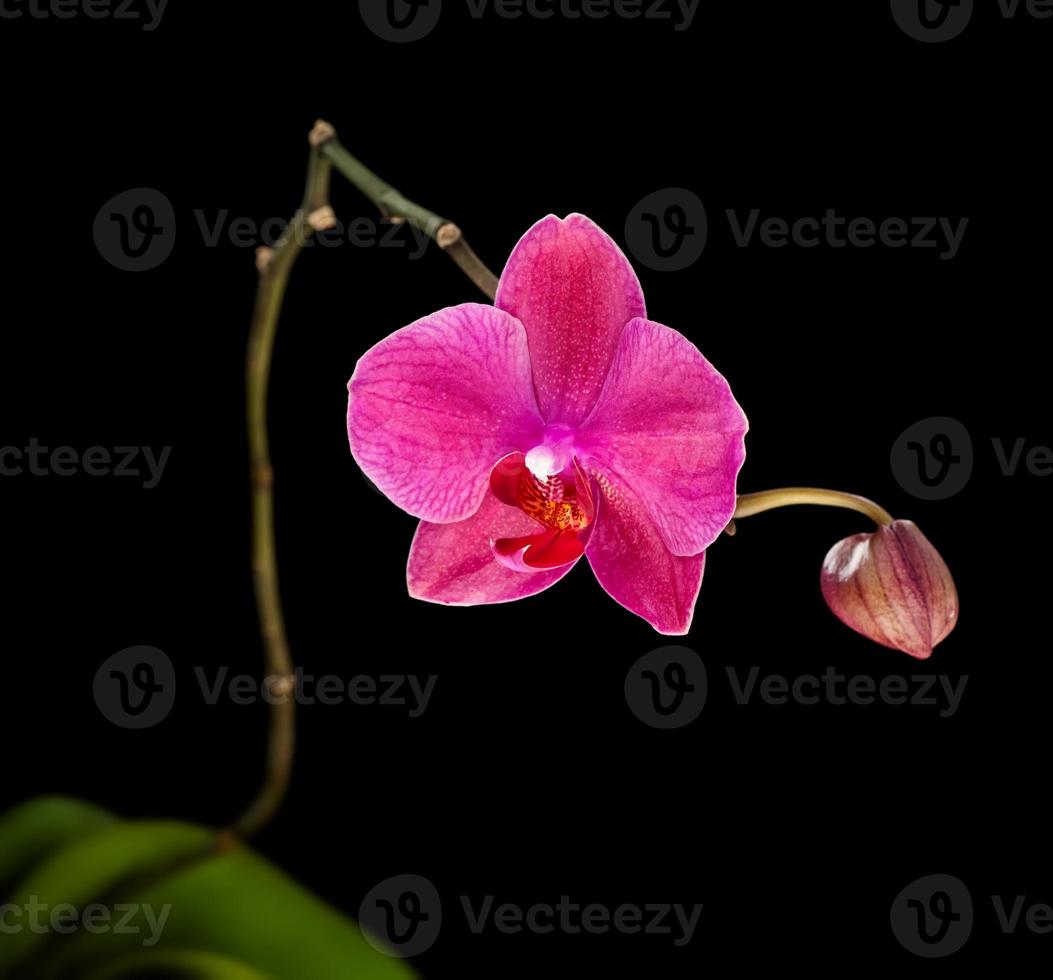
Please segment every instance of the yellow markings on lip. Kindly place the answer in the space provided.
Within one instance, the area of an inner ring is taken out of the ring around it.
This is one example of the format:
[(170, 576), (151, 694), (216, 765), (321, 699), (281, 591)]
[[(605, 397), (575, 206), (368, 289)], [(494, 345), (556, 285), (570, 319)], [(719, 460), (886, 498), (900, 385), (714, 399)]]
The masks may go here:
[(573, 487), (568, 487), (559, 476), (550, 476), (545, 481), (540, 480), (525, 467), (521, 473), (517, 494), (517, 500), (522, 510), (544, 526), (560, 530), (581, 531), (589, 525), (591, 519), (577, 497)]

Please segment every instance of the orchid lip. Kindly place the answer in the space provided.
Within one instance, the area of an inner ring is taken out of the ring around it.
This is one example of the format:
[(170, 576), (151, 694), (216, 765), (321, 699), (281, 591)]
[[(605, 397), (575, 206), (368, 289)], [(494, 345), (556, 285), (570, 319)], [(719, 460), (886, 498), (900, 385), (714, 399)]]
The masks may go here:
[(561, 431), (555, 440), (538, 445), (527, 453), (511, 453), (498, 462), (491, 473), (490, 484), (492, 493), (503, 503), (520, 510), (539, 526), (534, 534), (489, 541), (495, 559), (510, 569), (527, 572), (569, 564), (581, 557), (590, 536), (595, 515), (595, 502), (590, 482), (576, 456), (570, 455), (571, 438)]

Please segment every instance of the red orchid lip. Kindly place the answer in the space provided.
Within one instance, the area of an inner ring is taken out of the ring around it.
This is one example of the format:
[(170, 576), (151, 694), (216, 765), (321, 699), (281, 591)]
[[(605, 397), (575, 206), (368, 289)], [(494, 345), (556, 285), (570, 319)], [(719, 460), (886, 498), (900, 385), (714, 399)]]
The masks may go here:
[[(528, 465), (533, 449), (529, 454), (513, 453), (500, 460), (491, 471), (490, 486), (496, 498), (508, 506), (516, 507), (543, 528), (536, 534), (490, 540), (497, 561), (515, 570), (528, 572), (559, 567), (575, 561), (583, 555), (595, 516), (595, 501), (588, 479), (576, 457), (558, 473), (549, 474)], [(535, 454), (545, 462), (552, 463), (556, 456), (550, 449), (543, 454)]]

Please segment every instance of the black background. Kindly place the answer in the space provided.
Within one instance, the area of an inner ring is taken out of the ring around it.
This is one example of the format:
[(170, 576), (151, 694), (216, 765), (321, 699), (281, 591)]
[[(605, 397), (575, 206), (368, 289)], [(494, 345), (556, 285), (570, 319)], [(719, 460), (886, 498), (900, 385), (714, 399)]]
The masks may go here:
[[(626, 215), (643, 196), (664, 187), (689, 187), (706, 202), (712, 229), (702, 260), (681, 273), (640, 272), (651, 316), (684, 332), (729, 379), (752, 424), (741, 490), (802, 483), (862, 492), (918, 523), (947, 559), (962, 595), (961, 625), (925, 664), (871, 644), (836, 622), (818, 594), (818, 570), (827, 548), (867, 523), (849, 512), (786, 510), (753, 518), (713, 546), (690, 637), (710, 670), (710, 700), (698, 721), (674, 732), (647, 728), (627, 710), (622, 687), (630, 664), (667, 641), (604, 595), (585, 565), (544, 595), (508, 606), (449, 610), (407, 598), (403, 570), (414, 523), (369, 488), (346, 450), (345, 385), (359, 356), (384, 335), (430, 311), (481, 297), (437, 248), (414, 262), (399, 248), (311, 248), (296, 265), (277, 342), (271, 405), (282, 587), (294, 657), (311, 674), (438, 674), (430, 708), (415, 720), (396, 707), (305, 707), (292, 796), (257, 846), (349, 915), (378, 880), (407, 871), (430, 878), (448, 903), (442, 937), (416, 964), (427, 977), (535, 975), (541, 970), (685, 977), (724, 966), (956, 970), (964, 962), (1018, 964), (1051, 948), (1053, 936), (1001, 935), (989, 896), (1053, 901), (1049, 855), (1048, 479), (1000, 473), (990, 439), (1053, 443), (1048, 402), (1048, 53), (1053, 21), (1002, 18), (991, 0), (954, 42), (922, 45), (899, 30), (884, 4), (703, 4), (690, 31), (652, 22), (472, 19), (452, 1), (433, 35), (409, 46), (384, 43), (364, 28), (355, 4), (172, 4), (155, 32), (113, 21), (0, 20), (4, 106), (4, 383), (0, 390), (0, 444), (173, 446), (159, 487), (119, 478), (3, 477), (5, 800), (64, 791), (132, 816), (168, 815), (218, 825), (239, 812), (259, 782), (266, 709), (201, 703), (192, 667), (258, 674), (261, 660), (250, 581), (242, 361), (255, 284), (252, 248), (204, 244), (194, 211), (262, 220), (290, 215), (300, 201), (310, 124), (327, 117), (348, 147), (409, 196), (457, 221), (496, 271), (522, 232), (545, 213), (586, 212), (622, 243)], [(472, 935), (459, 910), (459, 895), (518, 902), (705, 903), (695, 940), (679, 949), (665, 936)], [(835, 666), (845, 674), (968, 674), (962, 706), (952, 719), (927, 706), (736, 705), (723, 675), (727, 665), (795, 676)], [(723, 217), (725, 207), (777, 216), (970, 217), (960, 253), (946, 262), (933, 249), (736, 247)], [(910, 880), (936, 872), (960, 876), (972, 890), (978, 921), (966, 949), (947, 960), (924, 962), (899, 947), (889, 928), (889, 903)], [(102, 660), (133, 643), (158, 646), (176, 662), (181, 694), (165, 722), (141, 733), (117, 729), (97, 711), (90, 685)], [(976, 470), (965, 491), (943, 502), (915, 500), (893, 480), (888, 451), (906, 425), (937, 414), (962, 420), (976, 445)], [(106, 199), (134, 187), (156, 187), (172, 201), (179, 230), (171, 258), (153, 272), (120, 272), (98, 254), (91, 225)], [(341, 220), (375, 216), (366, 200), (335, 176), (332, 202)]]

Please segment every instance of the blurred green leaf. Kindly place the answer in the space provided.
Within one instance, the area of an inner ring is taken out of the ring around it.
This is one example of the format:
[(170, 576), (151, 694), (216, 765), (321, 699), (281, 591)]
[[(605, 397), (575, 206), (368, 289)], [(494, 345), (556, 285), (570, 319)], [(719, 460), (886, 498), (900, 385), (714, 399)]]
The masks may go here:
[(44, 797), (27, 802), (15, 808), (0, 818), (0, 890), (9, 889), (50, 853), (77, 837), (113, 823), (117, 819), (102, 809), (75, 799), (60, 797)]
[[(208, 853), (214, 842), (214, 834), (206, 829), (176, 822), (122, 822), (118, 821), (82, 835), (52, 852), (23, 879), (7, 900), (23, 910), (31, 906), (55, 907), (68, 904), (79, 910), (109, 894), (128, 879), (159, 873), (183, 861)], [(67, 938), (50, 930), (40, 931), (25, 927), (6, 936), (0, 947), (0, 973), (35, 956), (42, 947)]]
[[(68, 903), (80, 914), (90, 905), (139, 909), (134, 931), (109, 928), (92, 932), (79, 928), (65, 936), (50, 929), (41, 935), (26, 928), (4, 936), (0, 948), (0, 977), (30, 977), (34, 980), (100, 980), (157, 975), (224, 980), (347, 980), (409, 980), (416, 975), (404, 961), (382, 954), (367, 942), (358, 926), (250, 850), (236, 844), (219, 851), (220, 836), (213, 830), (172, 821), (119, 821), (98, 810), (69, 800), (28, 803), (0, 820), (0, 855), (8, 856), (8, 867), (24, 866), (29, 856), (39, 859), (24, 875), (8, 901), (24, 908), (31, 900), (51, 908)], [(32, 814), (50, 815), (51, 832), (27, 830)]]
[(269, 976), (226, 957), (211, 953), (193, 950), (170, 953), (162, 952), (143, 952), (131, 954), (83, 976), (80, 980), (149, 980), (154, 977), (170, 980), (177, 978), (188, 980), (269, 980)]
[[(157, 951), (199, 948), (217, 951), (282, 980), (345, 980), (350, 977), (372, 980), (406, 980), (414, 975), (404, 962), (382, 955), (366, 942), (359, 928), (257, 855), (240, 847), (183, 869), (126, 898), (152, 908), (156, 920), (169, 908)], [(111, 933), (95, 936), (83, 934), (71, 936), (62, 957), (49, 961), (39, 978), (66, 977), (73, 964), (87, 962), (87, 957), (111, 957), (140, 947), (146, 936)]]

